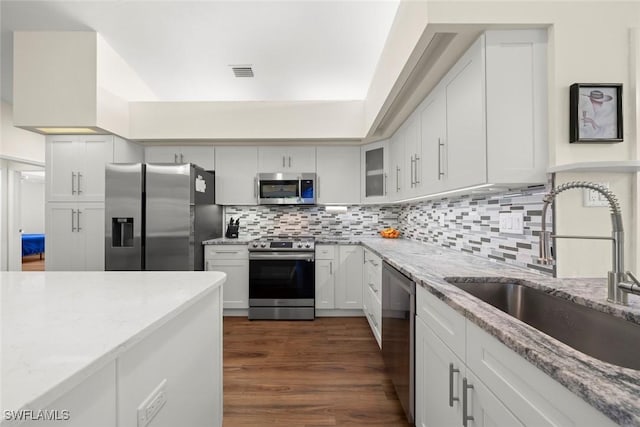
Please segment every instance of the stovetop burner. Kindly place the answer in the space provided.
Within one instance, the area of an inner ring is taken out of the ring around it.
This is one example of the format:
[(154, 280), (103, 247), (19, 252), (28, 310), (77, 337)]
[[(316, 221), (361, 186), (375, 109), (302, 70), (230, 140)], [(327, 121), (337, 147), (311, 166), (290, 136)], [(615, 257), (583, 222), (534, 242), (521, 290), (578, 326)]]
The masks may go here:
[(299, 252), (302, 251), (306, 252), (315, 251), (315, 238), (312, 236), (269, 236), (252, 241), (249, 245), (249, 251), (295, 251)]

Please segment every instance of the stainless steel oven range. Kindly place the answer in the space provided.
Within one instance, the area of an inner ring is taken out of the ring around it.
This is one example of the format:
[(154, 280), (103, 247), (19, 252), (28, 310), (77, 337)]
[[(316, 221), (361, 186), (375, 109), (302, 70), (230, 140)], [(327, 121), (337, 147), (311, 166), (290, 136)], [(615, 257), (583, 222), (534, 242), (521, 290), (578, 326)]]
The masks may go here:
[(254, 241), (249, 244), (249, 308), (248, 317), (252, 320), (264, 319), (281, 320), (313, 320), (315, 316), (315, 243), (313, 237), (297, 237), (293, 238), (284, 238), (262, 239)]

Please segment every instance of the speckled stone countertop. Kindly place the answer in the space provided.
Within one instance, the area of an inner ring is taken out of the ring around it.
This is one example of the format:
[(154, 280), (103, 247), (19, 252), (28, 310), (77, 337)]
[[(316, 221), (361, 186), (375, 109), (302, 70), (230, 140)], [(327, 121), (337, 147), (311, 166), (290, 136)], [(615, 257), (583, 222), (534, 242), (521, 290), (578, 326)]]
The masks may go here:
[(446, 282), (444, 278), (470, 278), (495, 281), (504, 278), (510, 280), (517, 279), (521, 284), (540, 289), (546, 292), (640, 324), (640, 296), (629, 295), (629, 306), (624, 307), (606, 302), (606, 279), (556, 279), (528, 270), (492, 261), (433, 245), (417, 243), (402, 239), (362, 238), (359, 242), (476, 324), (617, 423), (628, 426), (640, 426), (640, 371), (616, 366), (590, 357), (519, 321)]
[[(624, 319), (640, 324), (640, 296), (629, 295), (629, 306), (621, 306), (606, 302), (606, 279), (556, 279), (534, 271), (497, 262), (434, 245), (414, 242), (403, 239), (385, 239), (378, 237), (328, 237), (320, 236), (316, 238), (316, 244), (360, 244), (369, 249), (497, 339), (617, 423), (626, 426), (640, 426), (640, 371), (616, 366), (588, 356), (533, 328), (448, 283), (444, 278), (472, 278), (476, 281), (516, 280), (520, 283)], [(242, 243), (236, 239), (215, 239), (208, 244), (225, 244)]]

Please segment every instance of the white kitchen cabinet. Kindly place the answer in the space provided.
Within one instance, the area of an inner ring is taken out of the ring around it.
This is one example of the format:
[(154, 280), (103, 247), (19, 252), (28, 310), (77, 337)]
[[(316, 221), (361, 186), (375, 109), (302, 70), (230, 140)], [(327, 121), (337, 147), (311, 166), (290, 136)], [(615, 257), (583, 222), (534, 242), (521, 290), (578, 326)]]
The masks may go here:
[(443, 89), (437, 88), (427, 98), (422, 105), (424, 107), (420, 110), (422, 154), (421, 175), (423, 182), (424, 194), (431, 194), (440, 192), (446, 190), (446, 183), (444, 179), (446, 175), (446, 151), (444, 150), (446, 138), (447, 123), (446, 108), (446, 97)]
[(221, 271), (227, 274), (227, 279), (223, 287), (223, 307), (225, 310), (238, 309), (248, 309), (249, 297), (249, 266), (248, 249), (246, 245), (207, 245), (205, 248), (205, 269), (208, 271)]
[(462, 57), (450, 71), (451, 78), (444, 86), (446, 101), (446, 133), (445, 144), (442, 150), (445, 158), (443, 169), (447, 188), (453, 189), (486, 183), (487, 176), (486, 165), (485, 98), (485, 88), (484, 37), (480, 37)]
[(316, 148), (317, 182), (317, 204), (344, 204), (348, 205), (360, 203), (360, 146), (320, 146)]
[(406, 172), (404, 175), (403, 183), (405, 188), (404, 197), (412, 197), (422, 194), (423, 190), (423, 165), (424, 159), (422, 154), (421, 131), (421, 121), (419, 115), (415, 113), (409, 117), (405, 123), (404, 136), (404, 145), (403, 168)]
[(364, 267), (363, 276), (363, 310), (368, 321), (373, 334), (380, 348), (382, 347), (382, 302), (381, 298), (382, 292), (382, 262), (381, 258), (369, 250), (365, 248), (363, 250)]
[(380, 203), (388, 201), (389, 147), (389, 140), (384, 140), (361, 146), (361, 153), (362, 184), (361, 195), (363, 203)]
[(316, 255), (315, 268), (315, 309), (336, 309), (334, 296), (335, 292), (337, 263), (335, 253), (336, 245), (317, 245), (315, 251)]
[(145, 149), (145, 162), (150, 163), (193, 163), (201, 167), (206, 170), (215, 170), (215, 154), (213, 146), (147, 146)]
[(274, 146), (268, 147), (258, 147), (258, 168), (259, 172), (267, 173), (278, 172), (313, 173), (316, 171), (316, 151), (315, 147)]
[(256, 182), (258, 170), (258, 148), (250, 146), (241, 146), (237, 147), (225, 146), (216, 147), (215, 169), (216, 173), (215, 187), (216, 185), (216, 203), (222, 205), (257, 205), (257, 182)]
[(46, 140), (46, 197), (47, 201), (71, 201), (104, 202), (105, 175), (105, 164), (113, 161), (113, 151), (114, 137), (110, 135), (86, 135), (62, 136), (48, 136)]
[[(563, 426), (567, 425), (592, 426), (614, 426), (613, 422), (544, 373), (422, 287), (417, 287), (416, 316), (416, 426), (455, 425), (448, 421), (451, 417), (461, 424), (464, 411), (464, 398), (466, 381), (467, 413), (475, 419), (469, 421), (469, 426)], [(449, 397), (450, 393), (457, 398), (450, 407)]]
[(420, 317), (416, 317), (415, 342), (415, 419), (417, 427), (462, 426), (462, 380), (466, 373), (465, 365), (438, 337), (424, 322)]
[(407, 193), (406, 182), (408, 180), (405, 168), (405, 128), (400, 128), (389, 141), (389, 161), (390, 167), (389, 184), (389, 197), (391, 201), (395, 201), (403, 199)]
[(104, 215), (104, 203), (47, 203), (46, 211), (46, 255), (45, 263), (47, 271), (104, 271), (105, 226)]
[(363, 256), (362, 248), (358, 245), (342, 245), (338, 247), (338, 255), (339, 259), (337, 275), (337, 279), (335, 283), (335, 308), (340, 309), (362, 309), (363, 305), (363, 268), (362, 264)]

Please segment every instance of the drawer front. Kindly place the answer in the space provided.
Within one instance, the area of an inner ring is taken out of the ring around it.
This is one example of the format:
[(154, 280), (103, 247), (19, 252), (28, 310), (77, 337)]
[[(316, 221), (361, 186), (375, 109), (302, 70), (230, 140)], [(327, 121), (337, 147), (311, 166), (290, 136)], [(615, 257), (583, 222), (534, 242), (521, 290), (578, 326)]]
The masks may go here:
[(323, 260), (333, 260), (335, 256), (335, 250), (336, 246), (334, 245), (317, 245), (315, 249), (315, 251), (316, 259)]
[(248, 260), (248, 247), (245, 245), (206, 245), (204, 253), (205, 260), (214, 260), (218, 259), (231, 260), (237, 259), (242, 260)]
[(382, 345), (382, 338), (381, 334), (382, 330), (381, 313), (381, 305), (370, 288), (365, 288), (364, 291), (363, 306), (363, 310), (375, 338), (380, 348)]
[(381, 274), (379, 275), (376, 270), (368, 267), (365, 271), (365, 278), (364, 289), (372, 292), (378, 302), (382, 301), (381, 300)]
[(416, 292), (417, 296), (416, 303), (416, 313), (456, 354), (463, 358), (465, 354), (466, 324), (464, 316), (457, 312), (421, 286), (416, 286)]

